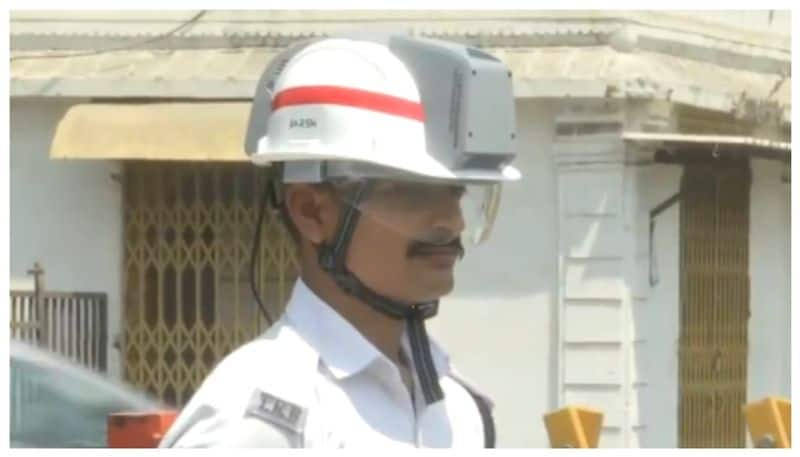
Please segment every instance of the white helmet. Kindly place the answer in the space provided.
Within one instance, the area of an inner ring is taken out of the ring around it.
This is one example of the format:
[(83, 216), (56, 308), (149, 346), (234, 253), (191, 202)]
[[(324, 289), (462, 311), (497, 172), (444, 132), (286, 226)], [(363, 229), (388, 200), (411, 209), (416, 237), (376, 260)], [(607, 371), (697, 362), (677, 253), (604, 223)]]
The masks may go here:
[(514, 156), (514, 104), (509, 71), (501, 61), (479, 50), (443, 41), (411, 38), (402, 34), (381, 37), (333, 38), (301, 43), (275, 58), (260, 82), (253, 105), (246, 147), (252, 161), (258, 165), (284, 161), (284, 182), (316, 182), (335, 177), (367, 177), (393, 170), (424, 179), (495, 182), (519, 179), (520, 174), (510, 163)]

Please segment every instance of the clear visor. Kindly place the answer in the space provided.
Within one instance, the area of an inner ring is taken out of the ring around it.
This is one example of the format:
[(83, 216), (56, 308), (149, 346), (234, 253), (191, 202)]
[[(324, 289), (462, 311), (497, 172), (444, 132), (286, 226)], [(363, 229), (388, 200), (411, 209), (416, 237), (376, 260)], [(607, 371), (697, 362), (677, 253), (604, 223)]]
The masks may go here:
[(479, 244), (488, 239), (495, 219), (500, 200), (500, 183), (477, 183), (473, 184), (443, 183), (385, 180), (371, 180), (365, 195), (359, 198), (356, 193), (359, 188), (358, 181), (334, 184), (337, 194), (346, 204), (354, 207), (361, 213), (361, 217), (395, 232), (403, 237), (416, 242), (432, 245), (447, 245), (459, 238), (465, 243)]

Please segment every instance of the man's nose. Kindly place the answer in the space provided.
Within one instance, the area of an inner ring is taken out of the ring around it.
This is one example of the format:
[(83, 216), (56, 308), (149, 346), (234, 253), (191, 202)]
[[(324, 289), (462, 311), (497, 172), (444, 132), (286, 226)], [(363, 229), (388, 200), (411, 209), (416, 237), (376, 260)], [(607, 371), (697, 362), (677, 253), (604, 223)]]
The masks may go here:
[(446, 229), (455, 236), (461, 234), (465, 228), (465, 223), (459, 198), (448, 196), (439, 200), (433, 209), (433, 228), (440, 230)]

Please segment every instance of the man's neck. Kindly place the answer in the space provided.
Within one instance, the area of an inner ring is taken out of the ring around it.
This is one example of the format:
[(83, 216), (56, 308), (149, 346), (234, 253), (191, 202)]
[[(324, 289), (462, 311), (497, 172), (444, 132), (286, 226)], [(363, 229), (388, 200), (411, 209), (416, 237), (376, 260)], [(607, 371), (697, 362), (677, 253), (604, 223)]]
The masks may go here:
[(382, 353), (399, 367), (401, 363), (400, 354), (404, 323), (403, 319), (395, 319), (381, 313), (359, 299), (342, 291), (330, 276), (314, 265), (310, 267), (304, 265), (302, 276), (304, 283), (318, 296), (342, 316)]

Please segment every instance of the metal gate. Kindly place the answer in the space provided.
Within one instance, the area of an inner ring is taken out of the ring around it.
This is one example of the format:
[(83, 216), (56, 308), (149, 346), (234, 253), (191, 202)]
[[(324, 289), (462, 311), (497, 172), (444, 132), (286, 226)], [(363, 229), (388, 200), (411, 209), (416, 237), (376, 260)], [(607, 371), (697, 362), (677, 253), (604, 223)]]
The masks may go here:
[(749, 239), (750, 170), (747, 162), (718, 160), (713, 162), (686, 164), (681, 186), (680, 315), (679, 366), (679, 447), (745, 447), (745, 425), (742, 412), (746, 399), (749, 302), (748, 243)]
[[(268, 178), (263, 170), (246, 164), (172, 163), (128, 163), (124, 178), (125, 270), (125, 296), (122, 346), (125, 379), (168, 403), (179, 407), (185, 404), (215, 364), (233, 349), (253, 338), (265, 329), (266, 324), (253, 300), (249, 279), (251, 248), (257, 217), (258, 198)], [(293, 243), (277, 219), (268, 211), (262, 229), (257, 278), (262, 300), (274, 316), (280, 315), (298, 270)]]
[(12, 291), (10, 292), (11, 338), (48, 350), (87, 368), (102, 372), (107, 370), (107, 297), (106, 293), (39, 291)]

